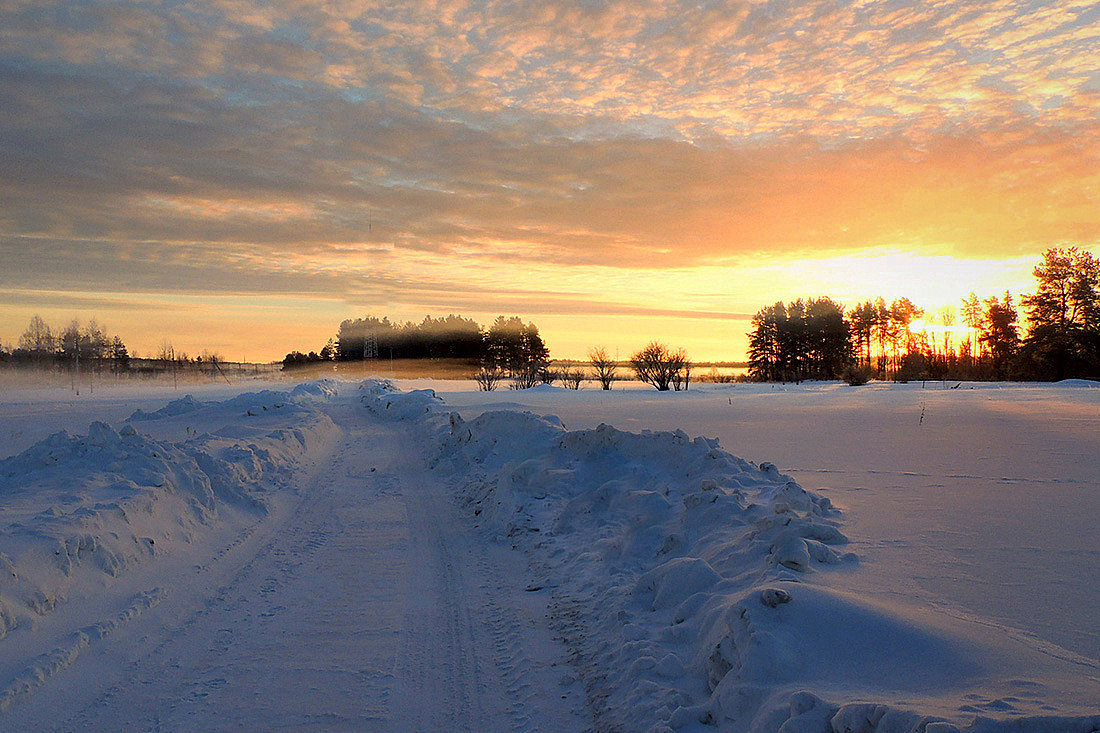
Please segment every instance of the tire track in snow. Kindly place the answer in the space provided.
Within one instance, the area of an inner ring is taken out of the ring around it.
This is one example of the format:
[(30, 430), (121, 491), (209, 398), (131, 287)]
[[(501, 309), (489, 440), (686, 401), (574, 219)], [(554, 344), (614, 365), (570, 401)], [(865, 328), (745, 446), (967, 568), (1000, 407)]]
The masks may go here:
[[(392, 555), (404, 553), (404, 512), (399, 500), (381, 483), (375, 496), (373, 474), (357, 469), (369, 440), (359, 434), (348, 436), (323, 470), (315, 473), (291, 512), (275, 525), (263, 528), (262, 544), (248, 555), (220, 552), (224, 559), (193, 566), (191, 578), (176, 585), (179, 602), (165, 614), (173, 623), (145, 630), (150, 639), (133, 638), (115, 653), (118, 670), (103, 681), (98, 692), (64, 720), (43, 711), (38, 720), (58, 729), (153, 729), (263, 727), (270, 725), (370, 730), (388, 718), (388, 688), (392, 683), (392, 663), (397, 627), (378, 633), (370, 624), (384, 621), (385, 602), (399, 610), (402, 599), (385, 586), (397, 586), (402, 565)], [(390, 571), (361, 565), (374, 562)]]
[(518, 592), (516, 588), (505, 588), (500, 579), (504, 576), (494, 571), (483, 555), (478, 557), (477, 564), (480, 577), (491, 580), (480, 587), (483, 592), (486, 626), (493, 643), (494, 666), (502, 680), (507, 702), (506, 712), (510, 729), (517, 732), (531, 730), (535, 695), (533, 691), (532, 664), (516, 631), (521, 625), (519, 617), (514, 608), (505, 601), (509, 593)]
[[(187, 612), (177, 624), (163, 629), (161, 640), (139, 657), (129, 661), (120, 679), (79, 710), (68, 721), (56, 723), (56, 730), (96, 729), (96, 722), (103, 719), (104, 709), (117, 704), (136, 683), (145, 688), (142, 695), (150, 697), (179, 677), (183, 667), (180, 656), (172, 653), (179, 641), (200, 634), (200, 626), (209, 625), (213, 616), (239, 609), (242, 598), (231, 601), (229, 597), (234, 589), (241, 587), (260, 562), (280, 551), (278, 545), (286, 540), (285, 529), (294, 534), (323, 497), (304, 491), (290, 513), (274, 525), (254, 524), (230, 543), (218, 551), (206, 562), (193, 566), (194, 577), (204, 578), (213, 577), (226, 570), (221, 563), (233, 561), (232, 554), (258, 531), (263, 535), (260, 547), (240, 567), (230, 571), (229, 579), (213, 588), (199, 591), (204, 597), (199, 606)], [(176, 709), (175, 701), (194, 701), (206, 697), (196, 685), (219, 686), (216, 679), (208, 682), (194, 681), (187, 684), (188, 690), (173, 699), (164, 694), (170, 701), (166, 712)], [(165, 711), (158, 709), (151, 714), (152, 729), (159, 730)], [(224, 641), (224, 630), (219, 629), (213, 636), (214, 642)], [(347, 452), (342, 445), (330, 456), (335, 459)], [(151, 675), (149, 669), (159, 669), (159, 674)], [(318, 486), (330, 483), (318, 481)]]
[(489, 544), (456, 510), (450, 486), (440, 483), (440, 477), (417, 466), (405, 468), (410, 521), (410, 582), (404, 632), (397, 670), (399, 681), (394, 697), (394, 708), (402, 717), (395, 718), (393, 730), (495, 731), (588, 730), (593, 726), (578, 690), (565, 690), (558, 684), (563, 671), (553, 667), (559, 661), (566, 667), (565, 649), (550, 637), (542, 598), (525, 597), (526, 559), (501, 546)]
[(396, 673), (400, 685), (395, 693), (396, 729), (471, 731), (488, 730), (480, 702), (485, 690), (473, 645), (471, 622), (462, 570), (459, 563), (463, 550), (453, 522), (441, 521), (439, 497), (429, 498), (427, 478), (419, 490), (409, 496), (410, 540), (409, 577), (403, 634)]
[(250, 528), (195, 564), (175, 563), (184, 573), (163, 580), (169, 594), (156, 609), (115, 634), (119, 641), (99, 644), (21, 710), (19, 729), (145, 730), (307, 729), (495, 731), (586, 730), (593, 726), (575, 692), (567, 701), (551, 666), (565, 654), (550, 638), (541, 599), (524, 594), (525, 558), (489, 543), (455, 510), (449, 478), (427, 470), (417, 441), (405, 425), (378, 422), (346, 403), (331, 405), (330, 414), (347, 432), (330, 454), (313, 460), (326, 465), (296, 474), (304, 487), (282, 512)]

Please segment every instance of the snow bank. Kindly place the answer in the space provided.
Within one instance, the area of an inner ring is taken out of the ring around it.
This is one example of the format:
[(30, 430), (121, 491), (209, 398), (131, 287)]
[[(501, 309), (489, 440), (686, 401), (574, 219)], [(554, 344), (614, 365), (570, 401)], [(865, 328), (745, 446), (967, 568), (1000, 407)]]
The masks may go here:
[(1081, 379), (1066, 379), (1053, 383), (1058, 387), (1081, 388), (1100, 388), (1100, 382), (1095, 380)]
[(430, 389), (413, 390), (408, 392), (401, 392), (388, 380), (369, 379), (361, 383), (359, 387), (362, 393), (361, 400), (368, 411), (377, 416), (391, 420), (416, 420), (438, 412), (443, 406), (443, 401)]
[(496, 540), (529, 553), (538, 576), (528, 591), (549, 590), (553, 622), (573, 655), (574, 666), (604, 729), (644, 730), (693, 729), (810, 732), (1091, 731), (1100, 729), (1100, 717), (1035, 717), (1045, 708), (1041, 688), (1018, 679), (1021, 661), (991, 642), (955, 630), (950, 623), (914, 615), (870, 599), (829, 589), (828, 577), (859, 561), (845, 547), (840, 515), (827, 499), (808, 492), (768, 463), (756, 467), (721, 450), (715, 440), (688, 437), (683, 431), (629, 433), (604, 425), (592, 430), (566, 431), (558, 419), (513, 411), (490, 411), (468, 422), (446, 411), (431, 390), (399, 394), (388, 383), (364, 383), (364, 401), (373, 413), (418, 423), (427, 439), (438, 442), (437, 471), (458, 483), (460, 500), (474, 521)]
[[(278, 486), (278, 477), (293, 468), (303, 455), (326, 442), (337, 429), (318, 403), (334, 393), (331, 382), (302, 385), (289, 393), (264, 392), (244, 395), (219, 403), (200, 403), (187, 396), (153, 413), (138, 412), (130, 419), (139, 422), (203, 415), (201, 424), (222, 423), (220, 429), (179, 442), (154, 439), (127, 424), (118, 430), (102, 422), (91, 423), (86, 435), (55, 434), (0, 464), (0, 638), (19, 626), (31, 626), (77, 590), (87, 590), (161, 554), (196, 542), (226, 514), (260, 516), (268, 510), (268, 494)], [(284, 426), (251, 421), (248, 416), (279, 409)]]
[(205, 403), (196, 400), (192, 395), (188, 394), (153, 412), (149, 412), (139, 409), (128, 418), (130, 422), (161, 419), (167, 417), (173, 417), (190, 413), (202, 408)]

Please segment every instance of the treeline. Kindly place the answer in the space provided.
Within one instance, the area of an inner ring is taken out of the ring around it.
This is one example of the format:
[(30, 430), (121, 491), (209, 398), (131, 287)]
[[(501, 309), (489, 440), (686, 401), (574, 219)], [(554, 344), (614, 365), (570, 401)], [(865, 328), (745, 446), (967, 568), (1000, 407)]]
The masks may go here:
[(375, 359), (460, 359), (513, 374), (521, 372), (536, 372), (549, 364), (549, 351), (534, 324), (524, 322), (516, 316), (500, 316), (486, 329), (473, 320), (455, 315), (440, 318), (425, 317), (421, 322), (392, 323), (389, 319), (370, 316), (342, 321), (336, 335), (318, 352), (291, 352), (283, 359), (285, 368), (326, 361), (359, 361)]
[(83, 369), (97, 369), (108, 367), (114, 371), (124, 371), (130, 369), (131, 357), (127, 348), (119, 336), (106, 334), (94, 318), (83, 325), (76, 318), (62, 329), (54, 329), (36, 314), (20, 337), (18, 345), (11, 349), (0, 348), (0, 361), (22, 366), (31, 366), (42, 368), (79, 366)]
[(485, 350), (485, 333), (476, 321), (456, 315), (449, 315), (442, 318), (425, 317), (421, 322), (391, 323), (388, 318), (369, 317), (343, 321), (339, 326), (333, 358), (344, 361), (376, 357), (400, 359), (431, 359), (436, 358), (481, 359)]
[(939, 314), (939, 324), (924, 320), (925, 312), (904, 297), (888, 304), (882, 297), (862, 303), (845, 313), (843, 307), (828, 298), (777, 304), (760, 310), (753, 318), (753, 329), (749, 336), (750, 378), (760, 381), (793, 381), (844, 378), (855, 384), (874, 378), (904, 381), (923, 379), (996, 380), (1056, 380), (1074, 377), (1100, 379), (1100, 262), (1090, 253), (1071, 248), (1048, 250), (1034, 272), (1037, 282), (1036, 292), (1022, 297), (1028, 328), (1026, 337), (1020, 337), (1020, 314), (1010, 293), (981, 300), (973, 293), (961, 301), (961, 323), (950, 313)]
[(759, 311), (753, 318), (753, 332), (749, 335), (750, 375), (757, 381), (800, 381), (808, 379), (830, 379), (838, 377), (852, 359), (851, 328), (843, 313), (843, 307), (828, 298), (800, 300), (787, 304), (780, 302)]

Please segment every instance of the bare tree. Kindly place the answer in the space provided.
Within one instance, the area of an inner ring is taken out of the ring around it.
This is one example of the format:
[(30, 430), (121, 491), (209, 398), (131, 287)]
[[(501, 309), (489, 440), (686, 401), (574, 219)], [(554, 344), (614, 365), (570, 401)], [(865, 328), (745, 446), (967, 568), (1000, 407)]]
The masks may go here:
[(542, 383), (546, 383), (544, 380), (545, 370), (541, 364), (531, 363), (524, 366), (517, 368), (511, 370), (511, 376), (510, 389), (515, 390), (519, 390), (528, 389)]
[(611, 386), (617, 375), (617, 366), (614, 360), (608, 355), (607, 350), (603, 347), (598, 347), (592, 349), (589, 353), (589, 359), (595, 371), (597, 381), (600, 383), (603, 390), (610, 390)]
[(575, 390), (579, 390), (581, 384), (585, 378), (585, 374), (583, 370), (579, 368), (563, 368), (558, 372), (557, 377), (565, 388)]
[(504, 375), (503, 371), (494, 366), (484, 366), (474, 375), (474, 379), (477, 384), (480, 391), (493, 391), (498, 383), (503, 379)]
[(74, 361), (78, 359), (82, 340), (82, 332), (79, 320), (74, 318), (61, 332), (58, 338), (60, 350), (66, 359)]
[(631, 365), (638, 380), (653, 385), (658, 391), (668, 391), (674, 381), (686, 386), (685, 373), (690, 364), (683, 349), (671, 351), (664, 345), (654, 341), (631, 357)]
[(56, 348), (56, 339), (49, 326), (39, 315), (34, 314), (27, 328), (20, 337), (19, 348), (33, 353), (37, 356), (52, 354)]
[(674, 374), (672, 378), (672, 386), (675, 391), (687, 390), (690, 380), (690, 376), (692, 367), (691, 363), (687, 361), (685, 356), (684, 365), (682, 369)]

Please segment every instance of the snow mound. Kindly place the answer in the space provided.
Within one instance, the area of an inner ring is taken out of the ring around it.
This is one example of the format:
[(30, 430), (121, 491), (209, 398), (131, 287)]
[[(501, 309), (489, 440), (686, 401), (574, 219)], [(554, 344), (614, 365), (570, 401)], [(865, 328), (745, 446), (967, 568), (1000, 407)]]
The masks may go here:
[(306, 397), (312, 397), (327, 400), (334, 398), (338, 394), (337, 383), (334, 379), (328, 378), (324, 378), (313, 381), (301, 383), (297, 385), (291, 390), (290, 395), (293, 398)]
[(551, 384), (538, 384), (524, 390), (525, 393), (532, 394), (560, 394), (568, 391), (564, 388), (555, 386)]
[[(602, 729), (644, 730), (697, 729), (702, 725), (737, 731), (916, 733), (961, 731), (1091, 731), (1100, 718), (1037, 717), (1036, 711), (1049, 710), (1039, 693), (1016, 690), (1019, 661), (994, 644), (910, 612), (827, 588), (830, 574), (859, 560), (847, 551), (839, 510), (766, 463), (757, 467), (722, 450), (715, 439), (691, 438), (683, 431), (628, 433), (603, 424), (592, 430), (567, 431), (558, 419), (513, 411), (491, 411), (469, 421), (441, 409), (433, 392), (400, 394), (378, 386), (371, 411), (416, 420), (439, 441), (435, 469), (458, 483), (459, 503), (491, 538), (528, 553), (537, 576), (531, 586), (550, 589), (551, 619), (568, 647)], [(997, 699), (986, 699), (988, 691), (1012, 689)]]
[(128, 418), (126, 422), (135, 422), (166, 419), (199, 413), (203, 415), (216, 411), (238, 412), (249, 417), (257, 416), (291, 407), (308, 409), (312, 401), (319, 400), (329, 400), (337, 395), (337, 385), (336, 380), (325, 378), (299, 384), (289, 391), (267, 390), (243, 393), (222, 402), (203, 402), (196, 400), (189, 394), (153, 412), (149, 412), (139, 409)]
[(195, 400), (192, 395), (188, 394), (181, 398), (171, 402), (164, 407), (152, 412), (147, 412), (140, 409), (136, 410), (126, 421), (132, 422), (154, 420), (188, 414), (204, 407), (205, 403)]
[(242, 405), (272, 404), (284, 398), (259, 392), (219, 403), (196, 403), (188, 397), (171, 404), (152, 420), (190, 413), (192, 404), (207, 412), (230, 404), (226, 414), (235, 416), (223, 429), (180, 442), (153, 439), (126, 423), (119, 431), (102, 422), (91, 423), (85, 436), (58, 432), (15, 456), (0, 461), (0, 577), (6, 578), (0, 585), (0, 636), (49, 612), (77, 590), (124, 572), (161, 554), (200, 541), (205, 531), (229, 515), (240, 521), (266, 514), (269, 494), (304, 455), (328, 441), (336, 429), (330, 418), (318, 409), (299, 402), (286, 412), (293, 426), (272, 428), (246, 421), (236, 411)]
[(443, 402), (432, 389), (425, 389), (402, 392), (398, 391), (389, 380), (366, 380), (358, 387), (362, 392), (361, 400), (368, 411), (375, 415), (392, 420), (415, 420), (434, 413), (439, 413), (443, 406)]
[(1055, 382), (1055, 385), (1060, 387), (1081, 388), (1100, 388), (1100, 382), (1094, 380), (1082, 379), (1066, 379)]
[[(544, 557), (547, 586), (555, 587), (562, 633), (577, 650), (583, 675), (591, 684), (590, 694), (605, 700), (613, 717), (610, 726), (631, 729), (671, 720), (673, 711), (692, 707), (700, 686), (709, 675), (717, 684), (731, 668), (707, 664), (721, 642), (724, 616), (711, 608), (766, 581), (817, 572), (824, 567), (855, 560), (840, 549), (847, 540), (838, 528), (838, 514), (826, 499), (810, 494), (770, 466), (756, 467), (721, 450), (715, 440), (690, 438), (683, 431), (628, 433), (603, 424), (593, 430), (566, 431), (557, 419), (516, 412), (488, 412), (469, 422), (451, 415), (439, 465), (452, 465), (465, 480), (460, 495), (478, 523), (495, 537)], [(607, 673), (616, 670), (631, 670), (625, 678)]]

